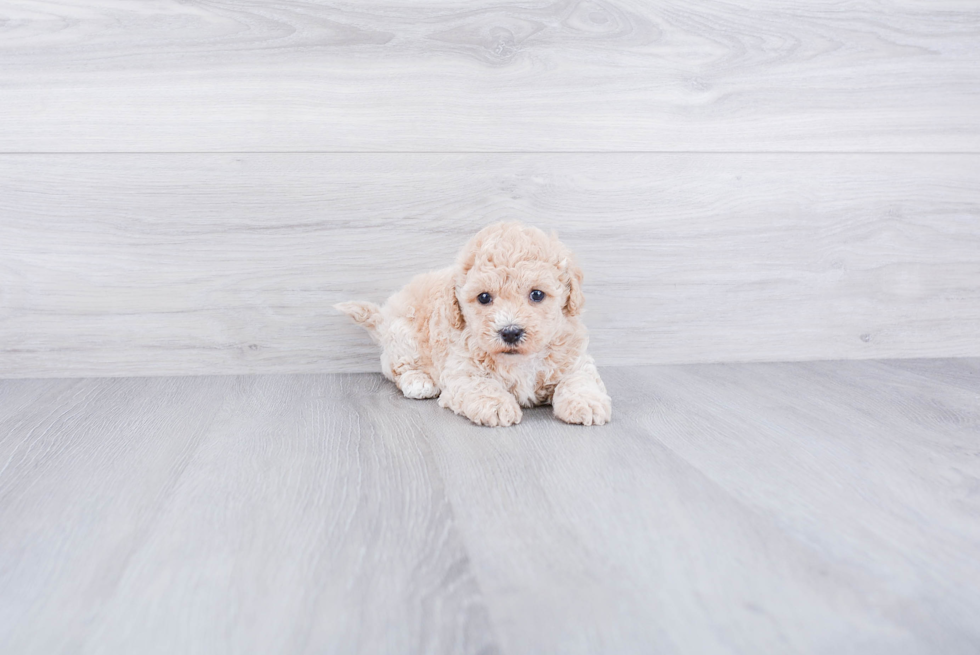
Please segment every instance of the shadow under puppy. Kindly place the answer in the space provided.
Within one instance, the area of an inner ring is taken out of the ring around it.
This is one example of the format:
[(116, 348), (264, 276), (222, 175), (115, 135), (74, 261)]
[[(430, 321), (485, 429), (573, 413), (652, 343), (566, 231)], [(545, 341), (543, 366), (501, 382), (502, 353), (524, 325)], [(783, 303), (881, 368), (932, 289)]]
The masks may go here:
[(343, 302), (334, 306), (365, 328), (382, 347), (381, 370), (408, 398), (439, 398), (439, 404), (484, 426), (508, 426), (521, 421), (521, 408), (551, 403), (556, 416), (567, 423), (602, 425), (611, 419), (611, 401), (591, 356), (587, 354), (587, 330), (578, 318), (583, 306), (582, 273), (556, 235), (517, 223), (498, 223), (479, 231), (460, 252), (454, 267), (417, 276), (381, 307), (369, 302)]

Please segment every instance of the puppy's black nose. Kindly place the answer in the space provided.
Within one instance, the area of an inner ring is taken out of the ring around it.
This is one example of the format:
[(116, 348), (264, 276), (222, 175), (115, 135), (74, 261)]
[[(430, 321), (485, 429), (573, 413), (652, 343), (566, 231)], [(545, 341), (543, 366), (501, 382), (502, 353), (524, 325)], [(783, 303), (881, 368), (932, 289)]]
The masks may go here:
[(511, 325), (500, 330), (499, 335), (504, 342), (511, 345), (517, 344), (521, 340), (525, 333), (523, 329), (517, 326)]

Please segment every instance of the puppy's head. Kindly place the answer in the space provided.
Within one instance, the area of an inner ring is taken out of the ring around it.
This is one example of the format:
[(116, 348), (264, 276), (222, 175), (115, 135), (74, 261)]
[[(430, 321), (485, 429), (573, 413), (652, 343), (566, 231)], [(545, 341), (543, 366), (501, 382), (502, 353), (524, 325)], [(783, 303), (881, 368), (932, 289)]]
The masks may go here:
[(548, 235), (536, 228), (516, 223), (499, 223), (483, 229), (463, 248), (456, 262), (455, 285), (457, 326), (467, 331), (480, 349), (491, 354), (527, 355), (542, 351), (560, 334), (566, 321), (581, 312), (584, 301), (581, 289), (582, 272), (574, 263), (571, 254), (558, 240), (556, 235)]

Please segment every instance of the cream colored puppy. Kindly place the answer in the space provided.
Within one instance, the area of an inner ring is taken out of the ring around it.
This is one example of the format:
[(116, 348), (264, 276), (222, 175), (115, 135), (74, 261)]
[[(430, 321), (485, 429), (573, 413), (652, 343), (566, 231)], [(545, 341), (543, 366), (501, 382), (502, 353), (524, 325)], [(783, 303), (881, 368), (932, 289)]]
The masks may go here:
[(484, 426), (507, 426), (521, 421), (521, 408), (551, 403), (557, 418), (569, 423), (600, 426), (611, 419), (611, 402), (591, 356), (587, 354), (588, 333), (579, 318), (584, 299), (581, 289), (582, 273), (557, 237), (518, 223), (499, 223), (481, 230), (462, 250), (453, 267), (418, 276), (380, 307), (370, 302), (345, 302), (334, 306), (367, 329), (382, 348), (381, 361), (383, 373), (409, 398), (439, 398), (439, 404)]

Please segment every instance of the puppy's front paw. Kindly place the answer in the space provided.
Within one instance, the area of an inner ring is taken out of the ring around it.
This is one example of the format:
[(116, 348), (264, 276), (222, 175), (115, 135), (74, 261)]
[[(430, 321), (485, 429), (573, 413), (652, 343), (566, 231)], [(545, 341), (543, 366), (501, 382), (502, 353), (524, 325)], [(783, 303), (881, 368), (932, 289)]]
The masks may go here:
[(427, 373), (415, 370), (410, 370), (401, 375), (398, 381), (398, 385), (405, 397), (415, 399), (423, 399), (434, 398), (440, 394), (440, 390)]
[(507, 393), (498, 395), (484, 395), (468, 400), (463, 407), (463, 414), (476, 424), (493, 427), (513, 425), (519, 423), (522, 417), (522, 411), (515, 398)]
[(557, 395), (553, 402), (554, 416), (567, 423), (587, 425), (603, 425), (611, 419), (611, 398), (606, 394), (596, 389), (578, 393)]

